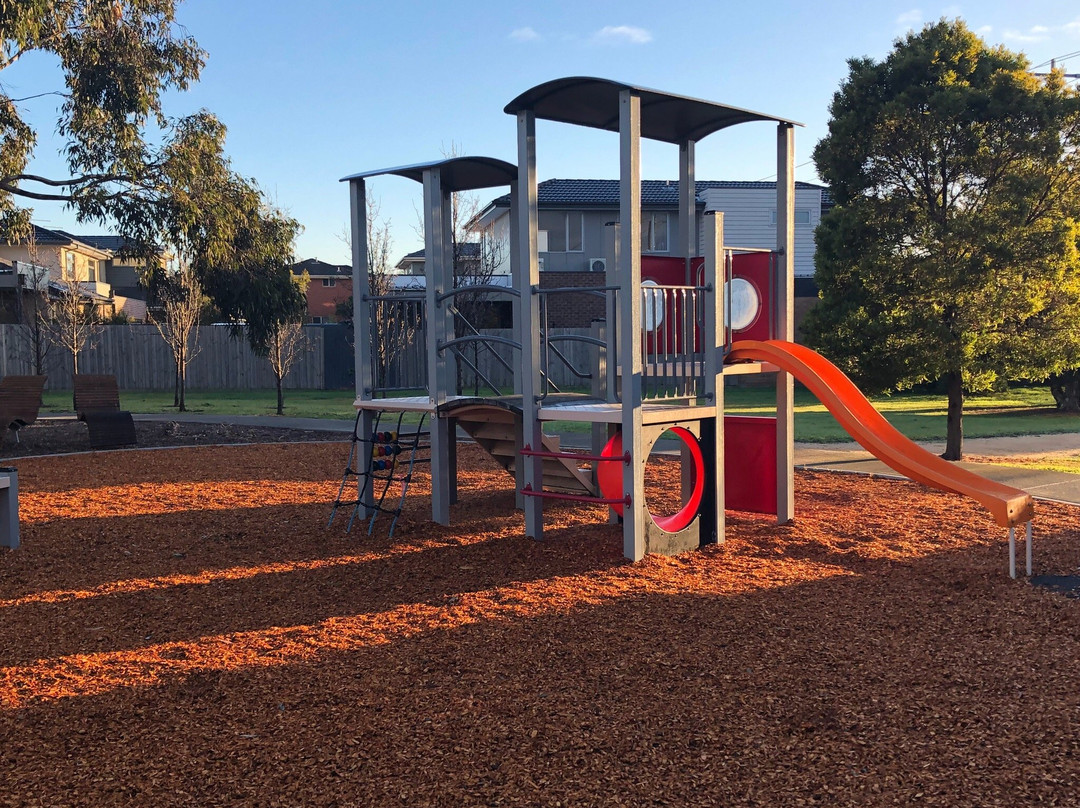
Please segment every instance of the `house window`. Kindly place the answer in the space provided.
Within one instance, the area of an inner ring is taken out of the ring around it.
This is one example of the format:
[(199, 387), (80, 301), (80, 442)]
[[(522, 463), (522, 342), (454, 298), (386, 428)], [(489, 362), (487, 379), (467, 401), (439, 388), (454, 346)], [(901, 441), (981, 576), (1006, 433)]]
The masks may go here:
[(669, 218), (666, 212), (643, 212), (641, 222), (641, 237), (642, 241), (641, 248), (642, 252), (668, 252), (668, 230)]
[(322, 287), (332, 287), (336, 286), (336, 278), (322, 278)]
[(98, 260), (90, 258), (92, 259), (87, 259), (88, 281), (91, 282), (96, 282), (97, 280)]
[(538, 229), (546, 232), (546, 252), (582, 252), (583, 214), (575, 212), (547, 211), (540, 211), (538, 215)]
[(66, 252), (66, 265), (64, 274), (64, 278), (70, 280), (74, 280), (76, 271), (75, 255), (71, 252)]
[[(797, 225), (809, 225), (811, 222), (810, 210), (806, 209), (796, 209), (794, 213), (794, 223)], [(777, 222), (777, 213), (774, 208), (771, 212), (771, 224), (775, 226)]]
[(311, 324), (323, 324), (324, 318), (320, 316), (311, 316)]

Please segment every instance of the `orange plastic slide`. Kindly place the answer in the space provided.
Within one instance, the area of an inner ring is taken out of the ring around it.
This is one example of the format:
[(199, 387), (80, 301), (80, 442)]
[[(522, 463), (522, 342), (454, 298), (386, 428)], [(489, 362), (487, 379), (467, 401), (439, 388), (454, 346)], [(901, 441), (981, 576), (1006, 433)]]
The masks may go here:
[(1032, 520), (1034, 512), (1033, 500), (1027, 492), (988, 479), (951, 463), (927, 451), (905, 437), (884, 418), (841, 370), (819, 354), (803, 346), (779, 340), (735, 342), (724, 360), (728, 363), (752, 360), (769, 362), (790, 373), (807, 387), (825, 406), (847, 432), (869, 452), (895, 470), (913, 480), (934, 488), (970, 497), (988, 509), (999, 525), (1009, 527)]

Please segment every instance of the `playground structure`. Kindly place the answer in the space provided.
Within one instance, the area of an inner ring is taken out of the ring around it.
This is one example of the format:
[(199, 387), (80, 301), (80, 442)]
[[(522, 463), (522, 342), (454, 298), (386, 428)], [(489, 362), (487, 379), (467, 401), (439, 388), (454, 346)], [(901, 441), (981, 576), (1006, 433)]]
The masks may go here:
[[(636, 561), (649, 552), (672, 553), (724, 540), (726, 507), (766, 510), (784, 524), (794, 518), (793, 379), (804, 382), (864, 447), (917, 482), (975, 497), (1010, 533), (1010, 573), (1015, 575), (1015, 526), (1026, 522), (1030, 575), (1032, 499), (1025, 492), (995, 484), (934, 457), (896, 432), (838, 369), (813, 352), (794, 344), (794, 120), (602, 79), (578, 77), (545, 82), (515, 98), (504, 109), (517, 120), (518, 166), (491, 158), (463, 157), (349, 175), (352, 226), (357, 423), (353, 443), (361, 446), (357, 511), (367, 518), (378, 512), (372, 485), (376, 424), (383, 413), (417, 412), (429, 418), (433, 521), (447, 525), (456, 495), (456, 428), (461, 427), (515, 476), (528, 537), (543, 537), (545, 501), (554, 499), (608, 503), (621, 517), (624, 556)], [(536, 120), (545, 120), (618, 132), (620, 159), (620, 206), (611, 259), (593, 288), (539, 287)], [(699, 235), (694, 173), (696, 143), (729, 127), (754, 121), (775, 124), (777, 240), (774, 252), (725, 244), (722, 213), (706, 217)], [(378, 294), (369, 287), (365, 180), (388, 173), (424, 184), (425, 286), (423, 293)], [(450, 216), (453, 192), (510, 185), (510, 286), (456, 284)], [(641, 256), (641, 141), (642, 137), (677, 146), (679, 171), (678, 257)], [(584, 338), (596, 355), (590, 369), (574, 371), (590, 381), (590, 394), (565, 394), (553, 389), (548, 369), (564, 358), (547, 326), (547, 308), (571, 293), (603, 297), (605, 325)], [(490, 345), (492, 340), (514, 347), (514, 395), (483, 398), (458, 395), (457, 365), (470, 362), (462, 347)], [(676, 515), (658, 516), (649, 511), (644, 483), (646, 462), (654, 444), (666, 432), (682, 440), (684, 505)], [(378, 351), (386, 331), (402, 327), (422, 328), (427, 388), (420, 396), (397, 396)], [(776, 419), (744, 419), (724, 417), (724, 378), (740, 374), (775, 374)], [(514, 339), (486, 337), (462, 320), (455, 303), (460, 294), (508, 296), (513, 304)], [(592, 453), (567, 453), (542, 428), (550, 420), (591, 424)], [(591, 477), (578, 467), (585, 460), (594, 466)]]

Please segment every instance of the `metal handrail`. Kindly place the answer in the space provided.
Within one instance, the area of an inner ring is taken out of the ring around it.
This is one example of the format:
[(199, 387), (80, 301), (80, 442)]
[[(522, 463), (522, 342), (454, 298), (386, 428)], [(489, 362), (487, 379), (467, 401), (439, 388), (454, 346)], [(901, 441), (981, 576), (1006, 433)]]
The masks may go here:
[(454, 297), (460, 293), (467, 292), (478, 292), (503, 293), (515, 296), (520, 297), (520, 292), (516, 289), (512, 287), (507, 287), (488, 284), (480, 284), (469, 286), (457, 287), (436, 296), (436, 302), (441, 303), (446, 300)]
[[(480, 343), (482, 344), (490, 342), (504, 344), (520, 350), (521, 346), (519, 342), (507, 338), (494, 335), (468, 335), (444, 342), (440, 341), (437, 346), (440, 351), (463, 344), (470, 343)], [(503, 365), (512, 371), (512, 366), (508, 364)]]
[[(464, 316), (456, 306), (452, 305), (448, 309), (456, 319), (467, 328), (480, 342), (499, 341), (505, 339), (482, 335), (478, 329)], [(490, 345), (486, 345), (492, 356), (501, 364), (504, 369), (513, 374), (514, 370), (513, 366), (498, 353), (492, 349)], [(521, 344), (513, 340), (506, 343), (519, 350), (521, 349)]]
[(622, 287), (618, 285), (611, 285), (607, 286), (587, 287), (563, 287), (541, 288), (534, 288), (534, 292), (541, 295), (552, 294), (591, 292), (601, 293), (609, 291), (619, 291)]
[(501, 391), (497, 387), (486, 375), (481, 372), (477, 365), (472, 362), (464, 353), (454, 348), (449, 343), (442, 345), (443, 349), (450, 347), (452, 352), (459, 360), (464, 362), (483, 383), (488, 388), (496, 395), (499, 395)]

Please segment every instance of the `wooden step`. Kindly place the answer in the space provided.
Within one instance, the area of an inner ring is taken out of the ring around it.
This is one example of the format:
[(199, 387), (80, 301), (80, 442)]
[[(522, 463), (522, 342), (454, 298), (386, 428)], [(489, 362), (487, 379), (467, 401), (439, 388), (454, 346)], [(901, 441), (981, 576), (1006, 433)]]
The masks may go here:
[[(457, 424), (491, 456), (511, 474), (515, 473), (518, 460), (518, 444), (521, 427), (520, 420), (514, 421), (514, 414), (504, 410), (491, 408), (479, 410), (470, 410), (467, 417), (457, 419)], [(579, 461), (571, 456), (567, 458), (543, 458), (543, 486), (555, 491), (580, 494), (594, 494), (595, 490), (592, 484), (591, 472), (578, 470)], [(561, 443), (559, 436), (543, 435), (542, 451), (559, 452)]]

